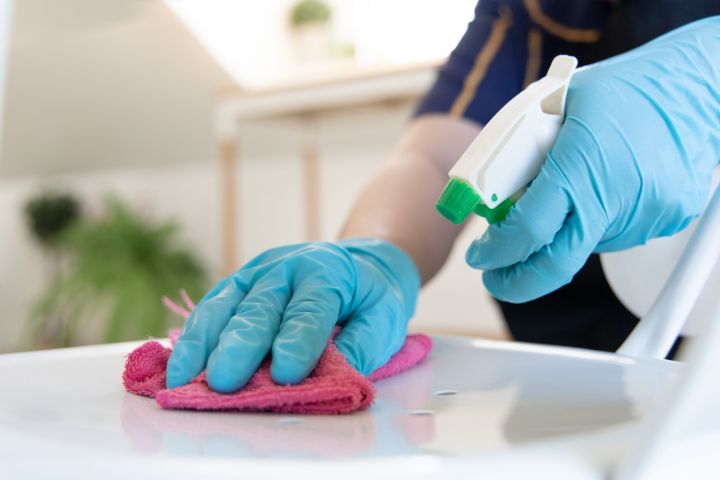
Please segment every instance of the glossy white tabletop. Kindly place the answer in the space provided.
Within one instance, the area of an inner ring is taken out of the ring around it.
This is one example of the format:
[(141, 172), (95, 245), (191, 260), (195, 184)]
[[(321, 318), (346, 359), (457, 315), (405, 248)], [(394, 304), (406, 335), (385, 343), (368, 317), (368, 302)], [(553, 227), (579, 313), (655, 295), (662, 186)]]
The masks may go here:
[[(309, 478), (366, 477), (418, 478), (451, 471), (463, 473), (481, 466), (485, 472), (554, 468), (565, 471), (567, 478), (597, 477), (604, 464), (631, 440), (637, 419), (660, 399), (682, 368), (674, 362), (642, 361), (582, 350), (450, 337), (434, 337), (435, 346), (428, 360), (413, 370), (377, 383), (377, 399), (368, 411), (349, 415), (312, 417), (271, 414), (208, 413), (187, 411), (163, 411), (152, 400), (125, 393), (120, 381), (125, 356), (137, 343), (109, 345), (0, 356), (0, 460), (0, 478), (157, 478), (158, 474), (191, 479), (211, 472), (215, 478), (236, 477), (241, 471), (253, 478)], [(517, 465), (513, 459), (521, 451), (526, 461)]]

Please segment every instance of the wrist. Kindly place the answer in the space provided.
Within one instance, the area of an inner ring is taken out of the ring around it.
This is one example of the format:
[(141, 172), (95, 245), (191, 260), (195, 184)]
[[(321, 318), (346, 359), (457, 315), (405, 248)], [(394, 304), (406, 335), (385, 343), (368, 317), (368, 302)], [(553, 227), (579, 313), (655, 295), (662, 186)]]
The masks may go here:
[(408, 318), (414, 314), (418, 294), (420, 287), (420, 274), (410, 255), (401, 248), (384, 239), (367, 237), (349, 238), (339, 240), (335, 243), (347, 250), (352, 255), (357, 255), (371, 262), (396, 284), (399, 288), (402, 296)]

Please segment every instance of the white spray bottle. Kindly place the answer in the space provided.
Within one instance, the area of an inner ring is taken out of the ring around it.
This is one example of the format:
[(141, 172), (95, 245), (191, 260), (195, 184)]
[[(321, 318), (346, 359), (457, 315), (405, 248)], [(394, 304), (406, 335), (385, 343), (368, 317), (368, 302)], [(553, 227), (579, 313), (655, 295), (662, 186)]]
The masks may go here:
[(502, 108), (487, 124), (449, 172), (450, 179), (435, 207), (442, 215), (455, 224), (461, 223), (472, 211), (484, 217), (491, 223), (501, 220), (527, 186), (537, 175), (558, 134), (564, 118), (565, 100), (569, 83), (577, 65), (577, 58), (560, 54), (554, 58), (545, 77), (531, 84)]

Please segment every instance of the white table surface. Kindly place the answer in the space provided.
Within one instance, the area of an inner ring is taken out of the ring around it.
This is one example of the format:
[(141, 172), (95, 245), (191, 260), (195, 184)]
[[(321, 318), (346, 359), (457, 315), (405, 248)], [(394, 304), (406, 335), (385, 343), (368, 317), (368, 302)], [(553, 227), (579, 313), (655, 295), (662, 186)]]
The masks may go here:
[[(600, 478), (606, 465), (613, 462), (632, 440), (640, 417), (661, 398), (680, 373), (681, 365), (673, 362), (634, 359), (582, 350), (452, 337), (434, 337), (435, 346), (428, 360), (413, 370), (377, 383), (376, 403), (367, 411), (343, 416), (298, 416), (271, 414), (212, 413), (162, 410), (152, 400), (125, 393), (120, 380), (125, 356), (138, 342), (6, 355), (0, 355), (0, 478), (159, 478), (198, 478), (211, 473), (213, 478), (339, 478), (418, 478), (476, 473), (503, 472), (505, 478), (553, 472), (548, 478)], [(455, 395), (436, 395), (441, 390), (457, 390)]]

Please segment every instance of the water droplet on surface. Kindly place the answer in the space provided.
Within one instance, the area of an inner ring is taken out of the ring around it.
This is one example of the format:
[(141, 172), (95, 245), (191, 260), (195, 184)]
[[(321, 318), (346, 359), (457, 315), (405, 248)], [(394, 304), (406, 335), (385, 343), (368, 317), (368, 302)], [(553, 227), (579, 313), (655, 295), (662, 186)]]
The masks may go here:
[(447, 389), (443, 390), (439, 390), (433, 393), (434, 396), (450, 396), (455, 395), (459, 392), (458, 391), (450, 389)]
[(298, 424), (303, 423), (303, 419), (299, 418), (291, 417), (285, 417), (277, 420), (278, 423), (285, 424)]
[(436, 413), (432, 410), (414, 410), (410, 412), (410, 415), (417, 416), (431, 416), (435, 414)]

